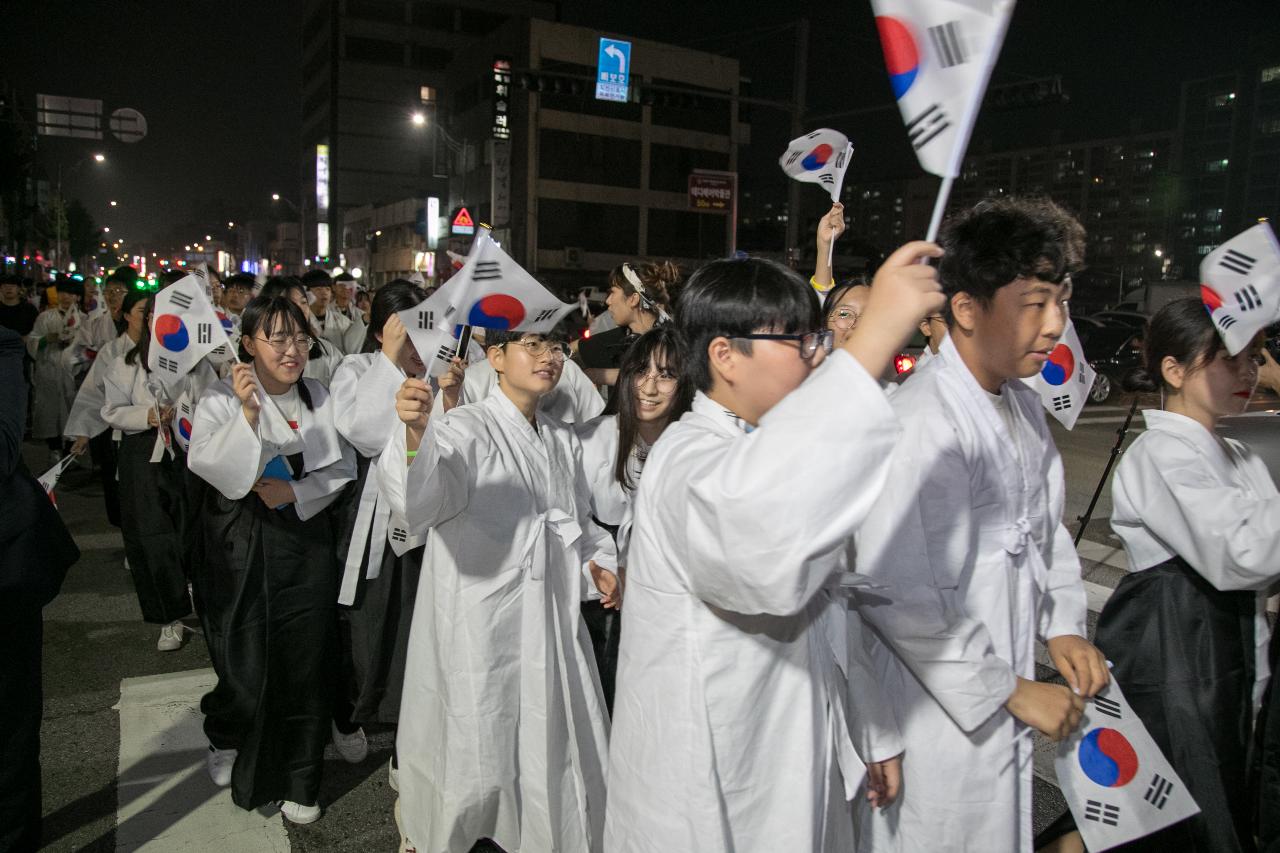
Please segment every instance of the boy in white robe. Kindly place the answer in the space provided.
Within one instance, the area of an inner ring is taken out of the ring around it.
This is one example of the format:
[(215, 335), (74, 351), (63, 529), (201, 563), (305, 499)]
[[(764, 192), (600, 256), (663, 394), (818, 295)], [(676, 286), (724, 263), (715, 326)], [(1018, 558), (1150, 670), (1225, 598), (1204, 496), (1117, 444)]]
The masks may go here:
[[(1061, 521), (1065, 489), (1061, 459), (1049, 433), (1037, 394), (1018, 379), (1040, 371), (1065, 328), (1071, 273), (1083, 256), (1083, 229), (1065, 211), (1050, 202), (1004, 199), (968, 210), (945, 228), (940, 272), (950, 330), (937, 355), (904, 383), (891, 401), (904, 431), (892, 458), (887, 488), (857, 538), (857, 570), (890, 587), (883, 595), (861, 597), (861, 612), (895, 651), (875, 642), (873, 650), (897, 710), (906, 748), (902, 763), (904, 798), (880, 814), (859, 806), (859, 850), (893, 851), (1031, 850), (1032, 738), (1017, 717), (1056, 739), (1078, 726), (1082, 701), (1107, 685), (1108, 675), (1102, 655), (1085, 638), (1086, 604), (1077, 554)], [(899, 593), (934, 588), (952, 613), (968, 622), (967, 648), (1001, 662), (1018, 681), (1007, 703), (946, 674), (955, 659), (902, 641), (910, 610), (901, 606)], [(1036, 637), (1047, 641), (1050, 656), (1070, 687), (1034, 683)], [(1051, 715), (1027, 708), (1033, 696)]]
[(616, 553), (610, 536), (590, 520), (590, 490), (581, 466), (582, 449), (572, 428), (540, 411), (539, 402), (559, 381), (565, 353), (561, 344), (540, 335), (489, 330), (485, 349), (499, 382), (485, 399), (432, 415), (433, 394), (425, 380), (406, 378), (395, 400), (400, 421), (377, 462), (380, 490), (394, 513), (420, 532), (429, 528), (410, 637), (397, 746), (404, 850), (465, 853), (486, 837), (507, 850), (601, 853), (607, 725), (599, 679), (579, 606), (592, 580), (608, 603), (617, 600)]
[[(610, 758), (606, 849), (612, 853), (829, 851), (853, 849), (850, 806), (863, 774), (846, 711), (846, 598), (840, 591), (846, 542), (876, 501), (899, 430), (876, 379), (921, 317), (941, 303), (934, 268), (916, 261), (940, 253), (932, 244), (912, 243), (899, 250), (880, 270), (867, 309), (867, 318), (830, 357), (833, 334), (824, 328), (816, 293), (796, 275), (777, 264), (757, 259), (716, 261), (693, 274), (675, 306), (676, 325), (687, 346), (687, 364), (698, 390), (691, 411), (665, 431), (650, 453), (635, 500)], [(864, 680), (857, 690), (869, 697), (877, 688)]]

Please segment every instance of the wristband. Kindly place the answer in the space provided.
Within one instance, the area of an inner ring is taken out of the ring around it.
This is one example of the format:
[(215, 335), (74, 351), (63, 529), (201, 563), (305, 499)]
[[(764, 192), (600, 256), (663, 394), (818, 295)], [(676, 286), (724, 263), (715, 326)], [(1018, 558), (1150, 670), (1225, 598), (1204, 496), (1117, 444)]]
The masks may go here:
[(824, 285), (817, 282), (816, 276), (811, 276), (810, 281), (810, 285), (819, 293), (825, 293), (832, 289), (835, 284), (834, 279), (829, 283)]
[(409, 459), (414, 459), (419, 451), (413, 450), (406, 450), (406, 457)]

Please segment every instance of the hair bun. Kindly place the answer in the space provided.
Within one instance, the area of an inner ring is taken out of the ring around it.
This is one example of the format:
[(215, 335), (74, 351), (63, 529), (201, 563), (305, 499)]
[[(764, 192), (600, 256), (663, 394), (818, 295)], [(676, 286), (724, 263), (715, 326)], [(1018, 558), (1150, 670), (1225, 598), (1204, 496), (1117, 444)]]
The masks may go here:
[(1137, 393), (1152, 393), (1159, 390), (1159, 384), (1145, 368), (1135, 368), (1122, 376), (1121, 386), (1126, 392)]

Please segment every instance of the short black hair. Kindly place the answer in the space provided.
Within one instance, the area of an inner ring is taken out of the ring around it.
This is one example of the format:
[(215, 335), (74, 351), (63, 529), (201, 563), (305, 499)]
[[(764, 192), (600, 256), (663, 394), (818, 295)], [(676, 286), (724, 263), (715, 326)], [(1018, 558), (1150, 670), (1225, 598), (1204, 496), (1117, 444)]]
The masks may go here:
[[(708, 352), (709, 342), (718, 337), (732, 338), (765, 329), (781, 333), (811, 332), (821, 327), (822, 317), (818, 299), (812, 287), (795, 272), (774, 261), (756, 258), (718, 260), (705, 265), (691, 276), (683, 288), (675, 306), (675, 324), (685, 344), (685, 366), (697, 390), (708, 391), (712, 383)], [(742, 352), (751, 353), (750, 340), (738, 340), (733, 342)]]
[(1154, 392), (1166, 385), (1161, 365), (1166, 357), (1172, 357), (1190, 373), (1202, 367), (1226, 348), (1204, 303), (1198, 298), (1190, 297), (1171, 301), (1161, 308), (1149, 319), (1143, 338), (1143, 366), (1123, 377), (1122, 385), (1127, 391)]
[(1076, 218), (1056, 203), (1046, 198), (1009, 197), (983, 201), (949, 219), (942, 229), (941, 244), (945, 252), (939, 263), (939, 277), (947, 302), (945, 310), (950, 324), (950, 299), (958, 293), (967, 293), (983, 306), (988, 306), (998, 290), (1020, 278), (1034, 278), (1057, 284), (1082, 267), (1086, 232)]
[(520, 341), (527, 335), (538, 335), (546, 340), (553, 341), (561, 340), (560, 336), (550, 333), (541, 333), (524, 330), (505, 330), (489, 328), (484, 328), (485, 347), (486, 352), (490, 347), (502, 346), (510, 342)]
[(162, 272), (160, 276), (164, 286), (172, 285), (184, 278), (189, 274), (186, 270), (180, 269), (167, 269)]
[(228, 289), (234, 287), (242, 287), (251, 291), (254, 289), (257, 283), (255, 277), (247, 273), (236, 273), (226, 279), (223, 283), (224, 289)]
[(301, 279), (301, 284), (306, 288), (310, 288), (319, 286), (326, 287), (332, 287), (332, 279), (327, 271), (320, 269), (311, 269), (304, 273)]
[(278, 296), (288, 296), (290, 291), (297, 290), (306, 296), (306, 289), (300, 280), (293, 276), (272, 276), (263, 286), (257, 298), (274, 298)]
[(7, 274), (0, 276), (0, 286), (7, 285), (14, 285), (21, 288), (25, 286), (24, 280), (19, 276), (15, 274)]
[(373, 298), (370, 309), (370, 320), (361, 351), (367, 353), (374, 352), (380, 348), (376, 335), (381, 333), (384, 326), (392, 315), (414, 307), (426, 299), (422, 289), (407, 281), (397, 280), (385, 285), (377, 291)]
[(134, 287), (139, 277), (138, 271), (131, 266), (126, 265), (115, 268), (107, 277), (104, 282), (104, 286), (113, 282), (119, 282), (124, 284), (130, 288)]

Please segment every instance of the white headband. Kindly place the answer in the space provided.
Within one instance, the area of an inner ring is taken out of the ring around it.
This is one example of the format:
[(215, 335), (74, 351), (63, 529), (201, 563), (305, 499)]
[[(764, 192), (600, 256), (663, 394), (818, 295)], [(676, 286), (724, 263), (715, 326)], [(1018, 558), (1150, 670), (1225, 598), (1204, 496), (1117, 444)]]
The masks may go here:
[(664, 310), (650, 299), (646, 293), (644, 286), (639, 276), (629, 264), (624, 262), (621, 267), (623, 275), (640, 297), (644, 307), (656, 313), (660, 322), (667, 322), (670, 318)]

